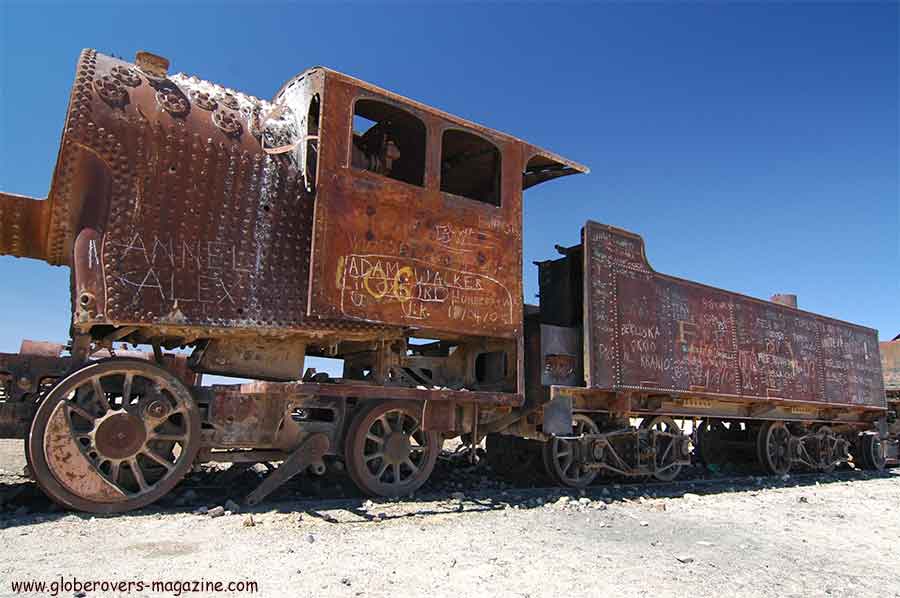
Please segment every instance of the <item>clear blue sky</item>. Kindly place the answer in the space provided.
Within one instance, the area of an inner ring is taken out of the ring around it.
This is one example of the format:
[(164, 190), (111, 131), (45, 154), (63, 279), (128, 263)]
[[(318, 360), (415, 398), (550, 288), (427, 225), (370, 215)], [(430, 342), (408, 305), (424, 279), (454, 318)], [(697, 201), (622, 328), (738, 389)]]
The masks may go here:
[[(546, 147), (592, 167), (592, 173), (545, 184), (526, 193), (525, 226), (526, 300), (533, 302), (537, 286), (532, 260), (554, 257), (553, 243), (575, 244), (584, 221), (591, 218), (643, 234), (654, 269), (765, 299), (775, 292), (797, 292), (802, 308), (878, 328), (882, 339), (900, 333), (900, 251), (898, 181), (898, 4), (775, 4), (503, 5), (424, 8), (405, 5), (324, 6), (262, 3), (107, 5), (1, 3), (0, 189), (43, 197), (48, 190), (78, 51), (86, 46), (129, 58), (141, 48), (169, 57), (173, 68), (263, 97), (271, 97), (285, 80), (311, 65), (326, 65)], [(68, 328), (68, 271), (32, 260), (0, 259), (0, 351), (15, 351), (22, 337), (65, 341)]]

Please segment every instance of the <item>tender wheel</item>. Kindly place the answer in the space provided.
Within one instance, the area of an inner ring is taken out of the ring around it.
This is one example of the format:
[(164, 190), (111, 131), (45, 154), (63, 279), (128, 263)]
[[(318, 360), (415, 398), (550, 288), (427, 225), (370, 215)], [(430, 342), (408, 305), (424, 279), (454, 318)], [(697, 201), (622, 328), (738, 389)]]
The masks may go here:
[[(546, 471), (555, 483), (565, 486), (577, 488), (583, 488), (592, 483), (600, 471), (575, 464), (572, 442), (558, 438), (554, 438), (543, 445), (543, 459)], [(600, 431), (597, 425), (588, 415), (577, 414), (573, 415), (573, 436), (579, 436), (583, 434), (595, 434)]]
[(859, 438), (857, 451), (856, 452), (859, 456), (860, 466), (865, 469), (880, 471), (884, 469), (886, 465), (886, 457), (883, 443), (877, 434), (864, 434)]
[(727, 431), (722, 421), (706, 419), (701, 422), (697, 430), (696, 439), (697, 445), (695, 454), (704, 465), (720, 465), (726, 461), (722, 444), (722, 440)]
[(516, 483), (526, 483), (538, 481), (543, 473), (543, 467), (541, 451), (542, 442), (501, 434), (488, 434), (486, 438), (486, 451), (488, 463), (493, 471), (507, 480)]
[(766, 422), (760, 429), (757, 438), (757, 455), (759, 463), (767, 473), (777, 475), (784, 475), (791, 469), (790, 443), (791, 439), (791, 433), (783, 422), (778, 421)]
[[(681, 473), (682, 465), (672, 463), (680, 457), (676, 452), (679, 448), (674, 437), (659, 435), (656, 440), (655, 452), (656, 458), (654, 478), (661, 481), (672, 481)], [(675, 420), (667, 416), (658, 416), (642, 420), (640, 427), (644, 429), (649, 429), (674, 435), (681, 435), (681, 430)]]
[(838, 454), (839, 446), (838, 440), (834, 435), (830, 427), (822, 425), (815, 429), (817, 438), (816, 442), (817, 452), (816, 456), (817, 470), (824, 473), (830, 473), (834, 471), (839, 461), (841, 460)]
[(421, 404), (405, 401), (372, 401), (357, 410), (350, 424), (346, 438), (345, 458), (349, 475), (363, 493), (374, 496), (397, 496), (411, 494), (425, 483), (433, 470), (442, 442), (440, 432), (425, 432), (420, 429)]
[(94, 513), (120, 512), (143, 507), (163, 496), (179, 482), (190, 468), (199, 449), (200, 423), (199, 413), (189, 390), (176, 377), (150, 362), (134, 359), (115, 358), (90, 364), (65, 378), (50, 391), (37, 410), (28, 439), (28, 454), (35, 479), (45, 493), (66, 507)]

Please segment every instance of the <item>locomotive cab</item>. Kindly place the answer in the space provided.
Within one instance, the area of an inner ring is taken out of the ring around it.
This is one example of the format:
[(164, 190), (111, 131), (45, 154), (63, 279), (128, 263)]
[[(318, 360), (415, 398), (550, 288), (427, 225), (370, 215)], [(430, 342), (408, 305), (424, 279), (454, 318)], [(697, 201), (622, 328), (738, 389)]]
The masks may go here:
[[(290, 81), (275, 98), (275, 103), (296, 104), (295, 114), (321, 97), (321, 137), (309, 135), (319, 143), (297, 143), (297, 162), (306, 164), (305, 180), (316, 181), (308, 315), (318, 319), (348, 319), (401, 327), (426, 335), (484, 336), (513, 339), (521, 332), (521, 221), (523, 188), (560, 175), (583, 172), (587, 169), (515, 139), (328, 69), (315, 68)], [(298, 129), (318, 130), (309, 117)]]
[[(382, 366), (391, 362), (417, 383), (520, 393), (518, 341), (522, 334), (522, 190), (541, 182), (588, 169), (509, 136), (475, 124), (320, 66), (293, 78), (278, 93), (273, 102), (294, 116), (293, 141), (273, 140), (271, 152), (285, 153), (289, 162), (300, 170), (307, 189), (314, 194), (307, 294), (306, 323), (356, 322), (387, 337), (393, 333), (406, 347), (385, 354), (369, 342), (341, 342), (336, 346), (313, 342), (306, 346), (307, 354), (338, 356), (345, 359), (345, 377), (371, 376), (378, 381), (396, 376)], [(284, 129), (280, 120), (272, 120), (273, 139)]]

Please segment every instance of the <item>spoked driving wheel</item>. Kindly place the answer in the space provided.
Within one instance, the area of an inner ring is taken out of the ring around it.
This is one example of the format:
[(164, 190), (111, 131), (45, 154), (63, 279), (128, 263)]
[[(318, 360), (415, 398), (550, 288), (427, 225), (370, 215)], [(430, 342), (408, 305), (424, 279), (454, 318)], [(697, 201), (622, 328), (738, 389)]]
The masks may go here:
[(404, 401), (372, 401), (367, 405), (361, 407), (354, 416), (347, 434), (345, 450), (345, 459), (350, 477), (365, 494), (376, 496), (398, 496), (412, 493), (424, 484), (432, 472), (441, 446), (440, 432), (426, 432), (421, 429), (421, 404)]
[(45, 493), (66, 507), (94, 513), (121, 512), (150, 504), (165, 494), (179, 482), (191, 466), (199, 448), (200, 420), (197, 408), (188, 389), (172, 374), (149, 362), (135, 359), (114, 358), (90, 364), (59, 382), (48, 394), (37, 410), (28, 439), (29, 451), (35, 479)]
[(763, 469), (770, 474), (781, 475), (787, 474), (791, 467), (791, 433), (783, 422), (777, 421), (765, 422), (760, 429), (757, 438), (757, 450), (758, 460)]
[(677, 463), (680, 457), (680, 446), (676, 439), (681, 433), (681, 429), (672, 417), (664, 416), (658, 416), (651, 418), (645, 418), (641, 423), (640, 427), (658, 432), (656, 436), (654, 449), (655, 459), (654, 478), (661, 481), (673, 481), (680, 473), (683, 466)]
[[(574, 450), (573, 441), (557, 438), (553, 438), (544, 444), (543, 451), (543, 458), (546, 470), (553, 480), (560, 485), (576, 488), (583, 488), (592, 483), (599, 473), (598, 469), (590, 469), (581, 464), (576, 463)], [(573, 419), (573, 436), (580, 436), (586, 434), (596, 434), (600, 431), (596, 423), (589, 417), (583, 414), (574, 414)]]

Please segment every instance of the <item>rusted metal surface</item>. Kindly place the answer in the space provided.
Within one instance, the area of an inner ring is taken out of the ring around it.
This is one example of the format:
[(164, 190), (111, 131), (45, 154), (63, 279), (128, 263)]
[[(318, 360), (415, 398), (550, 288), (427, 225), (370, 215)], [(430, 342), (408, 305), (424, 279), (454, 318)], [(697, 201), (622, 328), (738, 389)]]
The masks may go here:
[[(29, 402), (12, 402), (0, 401), (0, 438), (26, 438), (32, 420), (37, 409), (37, 405)], [(2, 383), (2, 377), (0, 377), (0, 383)]]
[[(193, 77), (168, 73), (168, 60), (142, 52), (134, 64), (85, 49), (79, 60), (52, 187), (46, 202), (11, 196), (0, 197), (0, 252), (75, 266), (75, 324), (82, 332), (104, 325), (137, 326), (132, 338), (146, 341), (153, 335), (184, 340), (239, 334), (321, 336), (361, 330), (374, 339), (387, 327), (515, 339), (521, 328), (521, 196), (523, 187), (587, 169), (517, 139), (455, 117), (330, 70), (317, 67), (294, 78), (269, 102)], [(351, 164), (352, 113), (358, 97), (390, 104), (419, 118), (428, 130), (420, 186), (400, 182)], [(494, 144), (502, 156), (499, 207), (441, 192), (441, 141), (444, 130), (465, 130)]]
[(273, 491), (288, 481), (295, 475), (308, 467), (315, 467), (320, 469), (324, 474), (325, 468), (323, 457), (329, 448), (329, 440), (325, 434), (317, 433), (306, 438), (300, 446), (276, 469), (267, 476), (245, 499), (248, 505), (256, 505)]
[(72, 508), (99, 513), (122, 511), (149, 504), (173, 488), (191, 466), (200, 446), (200, 413), (188, 389), (168, 371), (148, 362), (132, 358), (93, 362), (67, 377), (51, 390), (38, 408), (27, 443), (28, 460), (42, 489), (60, 503)]
[(35, 355), (47, 357), (59, 357), (65, 349), (64, 344), (45, 341), (36, 341), (28, 339), (23, 339), (20, 345), (19, 355)]
[(270, 380), (298, 380), (301, 376), (301, 370), (304, 359), (305, 346), (302, 342), (288, 341), (277, 343), (269, 343), (259, 342), (254, 339), (213, 339), (191, 356), (191, 365), (198, 371), (237, 377), (246, 376)]
[(731, 397), (761, 401), (787, 401), (881, 409), (885, 407), (876, 331), (779, 305), (656, 273), (651, 269), (645, 257), (643, 239), (632, 233), (589, 221), (583, 232), (585, 280), (586, 373), (589, 386), (609, 389)]
[(580, 329), (574, 328), (554, 326), (544, 324), (540, 328), (541, 351), (542, 361), (541, 384), (545, 386), (558, 385), (569, 385), (574, 386), (581, 385), (583, 378), (580, 355), (582, 348)]
[(203, 447), (232, 449), (252, 447), (256, 449), (272, 449), (289, 452), (293, 450), (312, 433), (325, 433), (331, 448), (338, 451), (346, 409), (346, 401), (318, 397), (314, 394), (291, 392), (280, 384), (264, 383), (259, 385), (218, 385), (211, 388), (195, 389), (195, 394), (201, 403), (208, 405), (206, 422), (212, 430), (204, 430)]
[(458, 421), (458, 409), (455, 403), (448, 401), (426, 401), (423, 408), (422, 421), (422, 429), (426, 431), (452, 432), (459, 428)]
[(478, 403), (502, 407), (518, 407), (525, 401), (521, 395), (513, 393), (455, 390), (443, 388), (415, 388), (373, 385), (352, 383), (342, 384), (294, 383), (278, 383), (255, 382), (241, 385), (238, 390), (245, 393), (262, 393), (306, 395), (339, 398), (418, 400)]
[(47, 240), (50, 202), (44, 199), (37, 199), (24, 196), (0, 192), (0, 255), (9, 255), (48, 261)]
[(577, 260), (566, 257), (534, 263), (538, 266), (540, 294), (539, 292), (541, 318), (543, 323), (566, 327), (581, 326), (583, 319), (583, 304), (580, 298), (583, 286), (581, 265)]
[[(78, 364), (70, 355), (63, 356), (64, 344), (26, 339), (22, 341), (19, 354), (0, 354), (0, 438), (24, 438), (27, 434), (39, 400), (60, 380), (70, 373)], [(189, 387), (200, 383), (203, 376), (188, 367), (186, 354), (166, 354), (163, 358), (164, 367)], [(153, 354), (139, 351), (117, 351), (115, 356), (154, 361)], [(92, 360), (108, 358), (112, 355), (104, 349), (91, 355)]]
[(65, 404), (58, 403), (46, 426), (46, 444), (44, 448), (47, 467), (53, 471), (58, 482), (67, 490), (87, 500), (107, 504), (127, 500), (125, 493), (97, 472), (77, 444), (68, 421)]
[(898, 338), (888, 342), (883, 342), (879, 345), (882, 363), (882, 367), (884, 378), (884, 385), (889, 397), (900, 400), (900, 335)]
[[(317, 198), (310, 313), (324, 318), (372, 321), (417, 329), (513, 338), (521, 329), (521, 206), (523, 145), (516, 141), (465, 122), (464, 126), (493, 142), (502, 152), (501, 201), (499, 207), (444, 193), (439, 190), (440, 140), (444, 128), (462, 126), (459, 120), (344, 76), (329, 73), (325, 83), (326, 113), (334, 116), (323, 123), (323, 140)], [(426, 125), (428, 140), (423, 186), (405, 183), (352, 167), (350, 160), (352, 105), (359, 98), (402, 104)], [(341, 111), (327, 112), (333, 106), (343, 106)]]
[(24, 401), (30, 398), (34, 398), (49, 385), (66, 374), (72, 368), (72, 359), (67, 357), (52, 356), (44, 354), (0, 354), (0, 379), (6, 380), (2, 387), (2, 400), (12, 402)]
[(798, 306), (797, 295), (793, 294), (774, 294), (770, 299), (771, 302), (780, 304), (788, 307), (797, 308)]
[[(312, 199), (295, 175), (260, 148), (258, 129), (272, 105), (262, 100), (181, 74), (167, 77), (88, 51), (82, 57), (62, 149), (60, 170), (96, 170), (95, 185), (109, 190), (82, 208), (81, 226), (92, 226), (102, 233), (102, 248), (98, 258), (94, 245), (75, 246), (75, 262), (88, 264), (87, 273), (100, 268), (107, 292), (105, 307), (99, 304), (95, 322), (247, 327), (290, 327), (304, 318)], [(55, 182), (51, 195), (57, 201), (70, 203), (87, 189)]]

